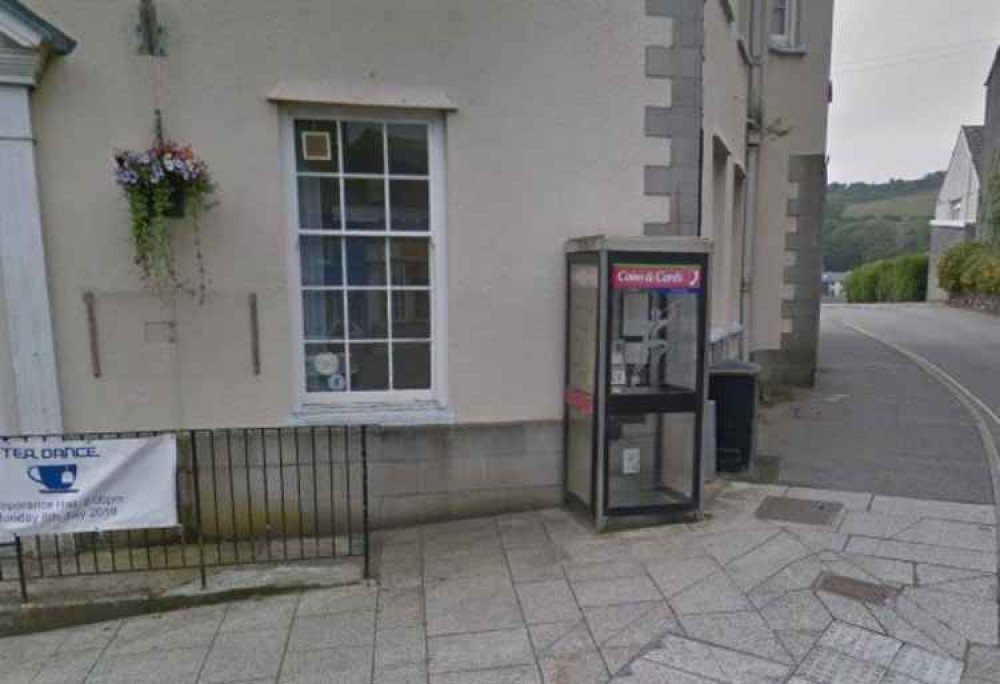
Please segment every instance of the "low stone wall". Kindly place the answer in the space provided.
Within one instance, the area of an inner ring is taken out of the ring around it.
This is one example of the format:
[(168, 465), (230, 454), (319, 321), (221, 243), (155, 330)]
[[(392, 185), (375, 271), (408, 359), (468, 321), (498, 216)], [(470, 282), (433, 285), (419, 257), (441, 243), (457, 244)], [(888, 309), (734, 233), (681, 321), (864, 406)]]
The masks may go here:
[(968, 293), (957, 295), (950, 295), (946, 302), (951, 306), (987, 313), (1000, 316), (1000, 295), (976, 293)]

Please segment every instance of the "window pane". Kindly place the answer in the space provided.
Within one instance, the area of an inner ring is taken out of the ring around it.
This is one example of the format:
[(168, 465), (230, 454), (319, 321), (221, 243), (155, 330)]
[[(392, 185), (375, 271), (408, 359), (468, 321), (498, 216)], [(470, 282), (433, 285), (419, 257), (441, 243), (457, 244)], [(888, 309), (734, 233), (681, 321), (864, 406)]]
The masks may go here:
[(340, 218), (340, 204), (339, 181), (333, 178), (303, 177), (299, 176), (298, 183), (299, 225), (302, 230), (317, 230), (321, 229), (336, 230), (341, 229)]
[(298, 171), (321, 172), (333, 173), (338, 171), (337, 132), (336, 121), (317, 121), (295, 120), (295, 137), (296, 165)]
[(347, 390), (346, 375), (346, 361), (343, 344), (306, 344), (305, 349), (305, 364), (306, 386), (307, 392), (343, 392)]
[(394, 238), (390, 240), (392, 284), (399, 286), (428, 286), (430, 281), (429, 272), (429, 240), (422, 238), (410, 239)]
[(385, 291), (350, 291), (348, 295), (348, 302), (350, 322), (350, 339), (354, 340), (375, 339), (385, 339), (387, 335), (387, 297)]
[(347, 205), (346, 218), (346, 226), (348, 230), (384, 231), (386, 227), (385, 206), (385, 182), (380, 179), (346, 179), (345, 184), (345, 200)]
[(359, 122), (343, 122), (344, 159), (345, 173), (383, 173), (384, 163), (382, 124)]
[(777, 36), (784, 36), (786, 32), (788, 5), (789, 0), (773, 0), (771, 34)]
[(398, 231), (429, 231), (430, 227), (429, 218), (429, 190), (427, 181), (393, 180), (390, 184), (390, 206), (392, 218), (392, 229)]
[(387, 130), (389, 150), (389, 171), (393, 174), (424, 175), (428, 174), (428, 156), (427, 127), (423, 125), (389, 125)]
[(303, 296), (303, 313), (304, 335), (307, 339), (344, 339), (343, 291), (304, 291)]
[(393, 347), (393, 381), (394, 389), (410, 390), (431, 389), (431, 356), (429, 343), (395, 343)]
[(388, 368), (388, 344), (354, 344), (350, 345), (351, 361), (351, 391), (370, 391), (385, 390), (389, 389)]
[(397, 291), (392, 293), (393, 301), (393, 323), (392, 334), (393, 338), (427, 338), (431, 337), (430, 322), (430, 297), (427, 291)]
[(301, 237), (300, 246), (300, 256), (302, 284), (308, 286), (338, 286), (342, 284), (342, 265), (341, 238), (315, 235), (306, 235)]
[(347, 238), (346, 243), (348, 285), (374, 285), (381, 286), (386, 284), (385, 243), (384, 238)]

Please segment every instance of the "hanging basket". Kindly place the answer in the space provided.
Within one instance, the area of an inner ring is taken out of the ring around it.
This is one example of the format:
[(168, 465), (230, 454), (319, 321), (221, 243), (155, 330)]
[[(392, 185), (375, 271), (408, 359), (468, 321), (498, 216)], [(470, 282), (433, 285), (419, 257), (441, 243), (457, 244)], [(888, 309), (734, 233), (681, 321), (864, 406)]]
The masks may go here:
[(177, 219), (184, 218), (186, 213), (187, 199), (187, 190), (182, 186), (174, 186), (171, 191), (168, 207), (164, 210), (164, 216), (168, 218)]
[(173, 262), (172, 233), (175, 228), (165, 219), (180, 219), (191, 213), (195, 243), (195, 254), (198, 283), (188, 288), (199, 293), (199, 298), (203, 300), (206, 290), (206, 276), (202, 257), (198, 217), (201, 210), (209, 208), (208, 198), (213, 194), (215, 188), (205, 162), (196, 156), (190, 148), (168, 143), (140, 152), (122, 151), (115, 154), (114, 161), (115, 180), (123, 191), (130, 209), (132, 239), (135, 250), (135, 262), (150, 289), (160, 292), (175, 291), (189, 286), (179, 278)]

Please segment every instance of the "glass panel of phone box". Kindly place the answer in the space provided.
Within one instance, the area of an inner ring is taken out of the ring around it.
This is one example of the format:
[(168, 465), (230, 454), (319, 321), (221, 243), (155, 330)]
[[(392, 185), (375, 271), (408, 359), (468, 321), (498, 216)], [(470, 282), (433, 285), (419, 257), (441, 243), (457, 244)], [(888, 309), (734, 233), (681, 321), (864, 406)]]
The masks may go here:
[[(699, 288), (645, 289), (612, 289), (610, 381), (612, 395), (633, 395), (696, 392), (698, 366)], [(647, 413), (608, 415), (608, 483), (609, 509), (621, 509), (690, 503), (693, 495), (694, 442), (696, 421), (694, 413)]]

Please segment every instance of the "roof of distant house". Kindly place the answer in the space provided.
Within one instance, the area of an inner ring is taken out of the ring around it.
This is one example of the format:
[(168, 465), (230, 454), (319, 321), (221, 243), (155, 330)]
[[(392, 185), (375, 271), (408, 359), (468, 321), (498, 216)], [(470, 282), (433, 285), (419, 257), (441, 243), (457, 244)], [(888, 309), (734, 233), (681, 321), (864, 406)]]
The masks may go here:
[(983, 153), (985, 145), (985, 127), (981, 125), (966, 125), (961, 127), (971, 153), (977, 173), (981, 174)]
[(41, 17), (18, 0), (0, 0), (0, 10), (5, 10), (16, 19), (38, 33), (56, 54), (69, 54), (76, 46), (76, 42), (56, 27)]
[(998, 47), (995, 57), (993, 62), (985, 85), (989, 86), (1000, 70), (1000, 47)]

